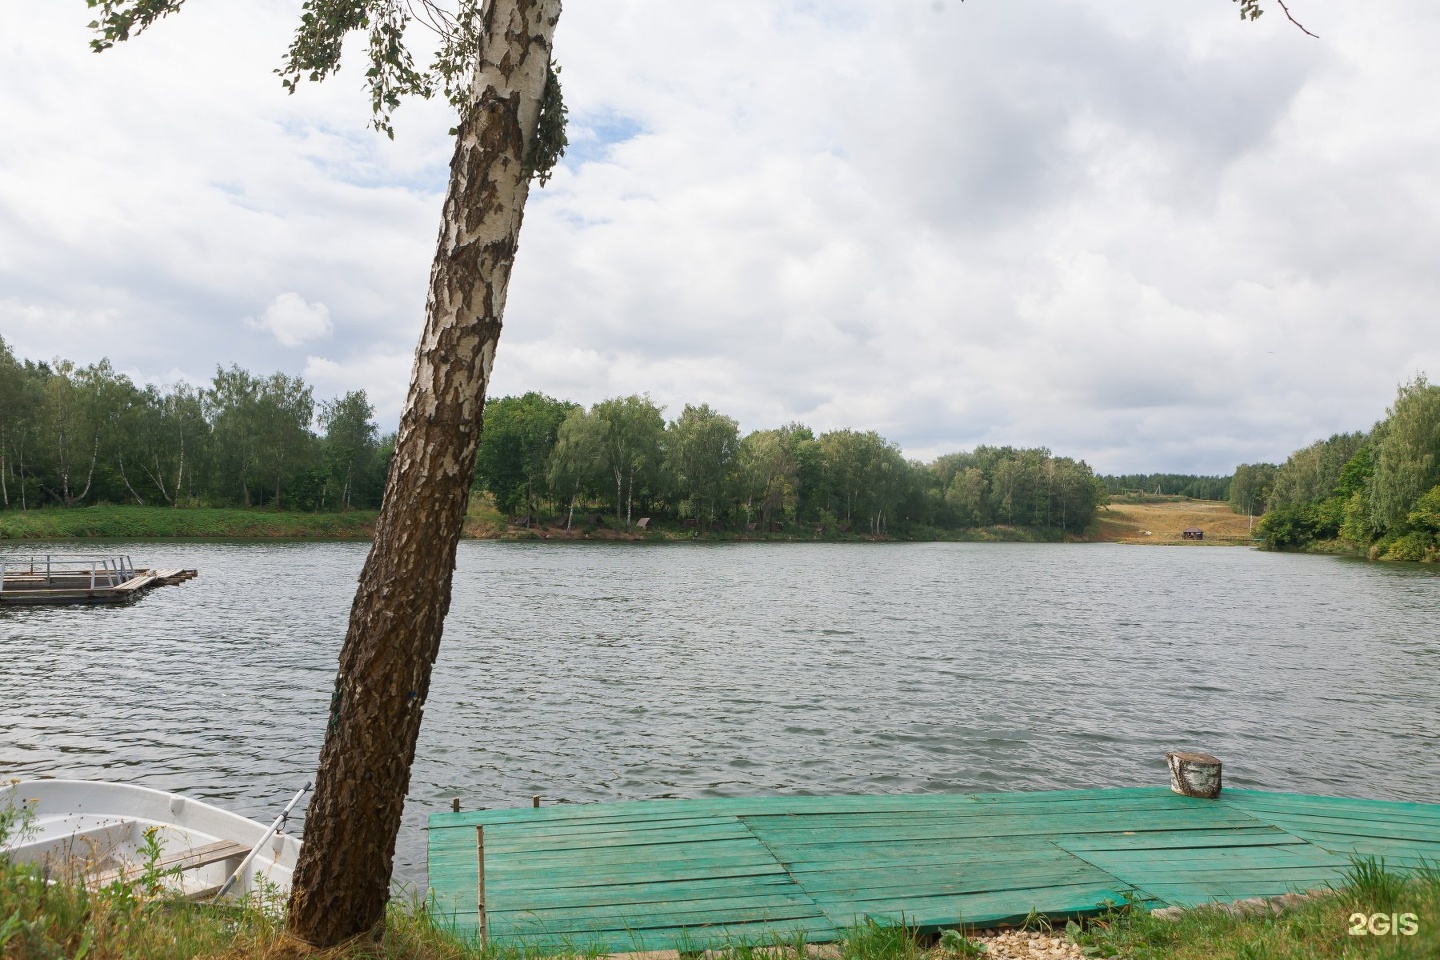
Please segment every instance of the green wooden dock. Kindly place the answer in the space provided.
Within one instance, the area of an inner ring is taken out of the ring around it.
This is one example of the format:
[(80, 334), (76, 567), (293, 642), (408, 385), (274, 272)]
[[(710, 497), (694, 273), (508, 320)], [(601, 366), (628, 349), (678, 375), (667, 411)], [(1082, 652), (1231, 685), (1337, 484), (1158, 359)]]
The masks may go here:
[(1226, 789), (1217, 801), (1183, 797), (1164, 787), (1036, 793), (661, 800), (433, 814), (429, 819), (429, 882), (438, 906), (459, 934), (479, 933), (479, 827), (483, 827), (486, 922), (490, 940), (613, 951), (666, 949), (804, 934), (809, 942), (833, 940), (866, 916), (926, 928), (1016, 921), (1034, 910), (1053, 918), (1091, 914), (1130, 895), (1155, 906), (1185, 906), (1319, 888), (1342, 878), (1352, 854), (1381, 856), (1397, 868), (1440, 862), (1440, 806)]

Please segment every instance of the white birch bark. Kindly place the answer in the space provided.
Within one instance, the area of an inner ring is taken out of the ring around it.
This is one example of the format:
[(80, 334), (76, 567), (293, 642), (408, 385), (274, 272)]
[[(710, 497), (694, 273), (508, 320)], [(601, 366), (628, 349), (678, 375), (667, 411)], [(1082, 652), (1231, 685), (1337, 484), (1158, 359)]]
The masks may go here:
[(288, 931), (299, 940), (326, 947), (366, 933), (383, 921), (397, 835), (424, 704), (449, 602), (454, 560), (474, 468), (484, 400), (500, 332), (507, 288), (529, 186), (524, 162), (536, 132), (554, 30), (561, 8), (560, 0), (490, 0), (482, 9), (484, 41), (470, 109), (460, 124), (429, 291), (426, 322), (418, 348), (372, 549), (363, 569), (340, 662), (318, 774), (292, 890)]

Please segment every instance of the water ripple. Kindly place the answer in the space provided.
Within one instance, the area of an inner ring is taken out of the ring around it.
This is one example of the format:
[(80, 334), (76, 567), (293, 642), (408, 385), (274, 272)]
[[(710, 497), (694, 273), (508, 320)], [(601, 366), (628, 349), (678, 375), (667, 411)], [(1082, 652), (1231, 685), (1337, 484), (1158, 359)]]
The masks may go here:
[[(466, 542), (460, 547), (451, 612), (426, 711), (396, 863), (402, 880), (424, 881), (423, 817), (459, 795), (466, 807), (526, 804), (532, 794), (574, 802), (654, 797), (1042, 789), (1166, 783), (1166, 749), (1203, 749), (1222, 756), (1231, 786), (1429, 801), (1440, 795), (1440, 654), (1428, 629), (1440, 613), (1440, 576), (1430, 569), (1214, 548), (1136, 548), (1111, 545), (735, 545), (517, 544)], [(129, 608), (0, 610), (0, 774), (122, 778), (210, 800), (265, 820), (312, 774), (364, 545), (167, 543), (104, 545), (141, 561), (200, 568), (199, 580), (154, 592)]]

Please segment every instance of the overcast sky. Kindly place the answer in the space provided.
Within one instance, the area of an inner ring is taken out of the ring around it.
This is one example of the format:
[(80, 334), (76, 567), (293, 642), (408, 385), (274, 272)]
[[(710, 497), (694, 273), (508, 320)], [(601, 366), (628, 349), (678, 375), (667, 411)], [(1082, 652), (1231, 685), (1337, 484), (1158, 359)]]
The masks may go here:
[[(1270, 0), (1260, 22), (1243, 24), (1230, 0), (970, 0), (728, 0), (724, 3), (570, 0), (555, 37), (570, 113), (570, 151), (548, 188), (531, 191), (490, 395), (536, 390), (582, 403), (647, 391), (674, 418), (686, 403), (708, 402), (750, 430), (799, 420), (817, 429), (875, 429), (921, 460), (984, 443), (1046, 446), (1105, 471), (1230, 472), (1237, 462), (1272, 461), (1335, 431), (1366, 429), (1417, 372), (1440, 378), (1440, 5), (1430, 0), (1291, 0), (1291, 9), (1321, 40), (1299, 33)], [(321, 400), (364, 387), (385, 430), (394, 429), (420, 327), (451, 148), (445, 104), (411, 102), (398, 111), (394, 143), (371, 131), (359, 60), (331, 80), (287, 97), (274, 74), (299, 12), (299, 0), (197, 0), (141, 37), (99, 56), (90, 52), (83, 0), (0, 0), (0, 335), (25, 359), (109, 360), (137, 381), (207, 383), (218, 364), (303, 375)]]

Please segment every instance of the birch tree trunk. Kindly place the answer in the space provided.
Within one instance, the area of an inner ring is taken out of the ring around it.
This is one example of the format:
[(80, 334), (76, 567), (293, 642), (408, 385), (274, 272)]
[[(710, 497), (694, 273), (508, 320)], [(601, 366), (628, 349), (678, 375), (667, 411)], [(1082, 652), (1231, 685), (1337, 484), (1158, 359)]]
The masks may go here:
[(622, 487), (622, 468), (617, 464), (614, 468), (614, 472), (616, 484), (616, 523), (618, 527), (621, 520), (621, 508), (623, 500)]
[[(94, 471), (98, 458), (98, 449), (99, 435), (97, 431), (92, 446), (92, 457), (89, 468), (87, 472), (85, 488), (79, 494), (75, 499), (73, 503), (67, 503), (67, 505), (73, 505), (85, 499), (92, 484)], [(67, 497), (68, 495), (68, 482), (67, 484)]]
[(483, 408), (528, 189), (525, 160), (536, 131), (560, 0), (489, 0), (482, 9), (484, 41), (470, 109), (460, 125), (427, 301), (427, 312), (371, 552), (363, 568), (340, 661), (317, 778), (291, 894), (288, 930), (293, 937), (317, 946), (330, 946), (372, 931), (383, 921), (397, 836), (423, 709), (449, 603), (455, 554), (473, 474)]
[(172, 507), (178, 507), (181, 494), (182, 485), (182, 481), (184, 473), (184, 459), (183, 426), (180, 441), (179, 462), (177, 468), (177, 475), (174, 487), (174, 496), (171, 500)]
[(135, 489), (128, 479), (123, 460), (123, 455), (117, 455), (118, 469), (123, 482), (128, 491), (140, 506), (146, 506), (145, 502)]

